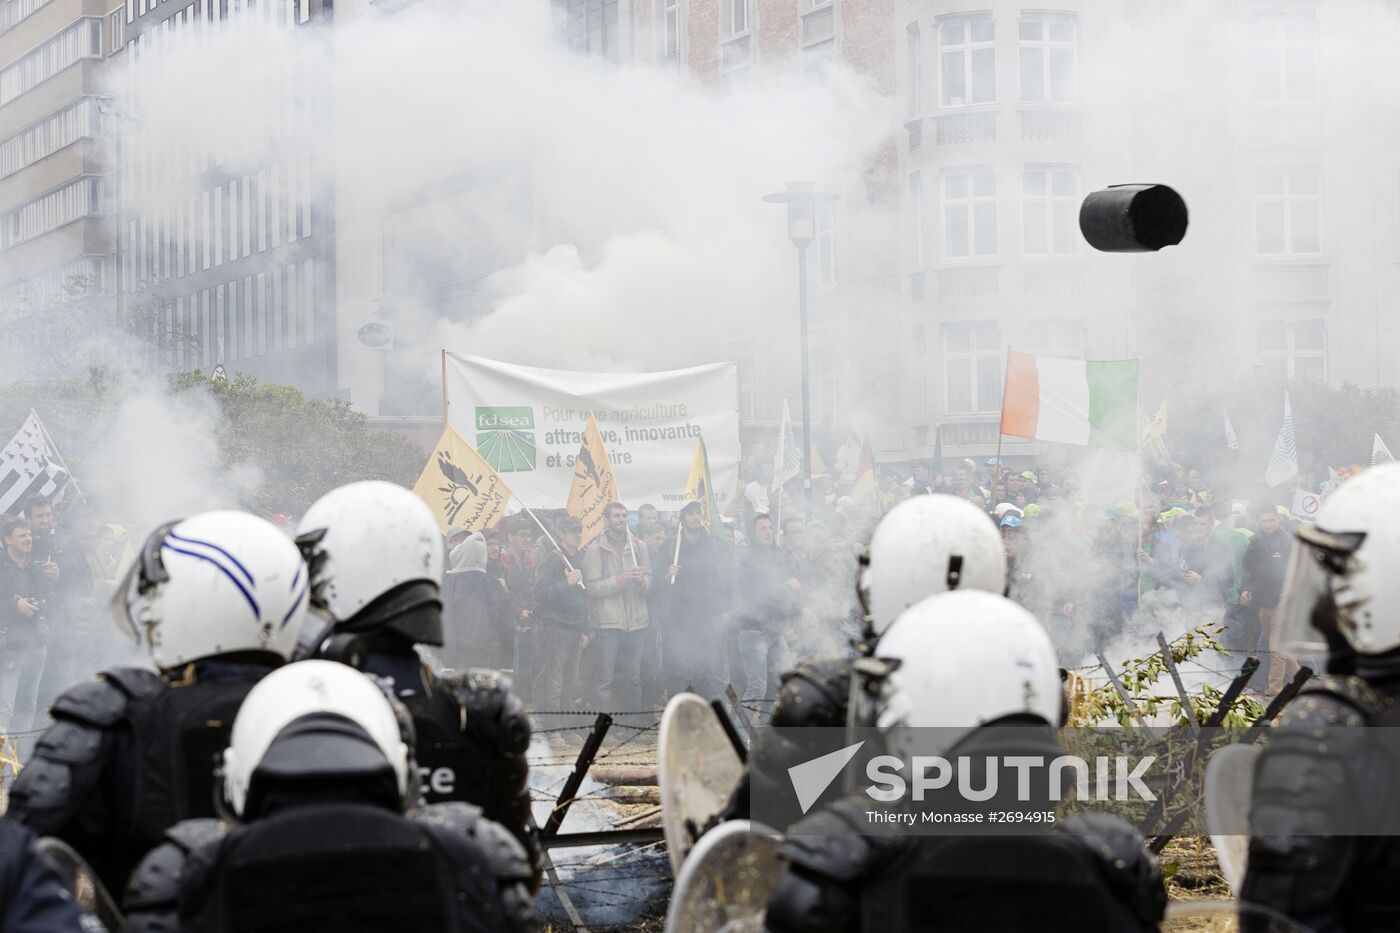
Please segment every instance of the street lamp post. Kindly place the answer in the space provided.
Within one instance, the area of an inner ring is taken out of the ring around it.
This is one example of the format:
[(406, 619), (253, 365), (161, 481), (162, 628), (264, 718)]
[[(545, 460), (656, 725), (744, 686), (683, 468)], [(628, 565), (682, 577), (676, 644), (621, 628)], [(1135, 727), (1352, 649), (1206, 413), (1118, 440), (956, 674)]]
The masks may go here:
[(802, 459), (805, 521), (810, 522), (812, 514), (811, 435), (809, 365), (806, 250), (815, 237), (816, 203), (835, 201), (839, 197), (835, 193), (817, 191), (813, 182), (787, 182), (785, 191), (764, 195), (763, 201), (786, 204), (788, 237), (798, 252), (799, 299), (803, 452)]

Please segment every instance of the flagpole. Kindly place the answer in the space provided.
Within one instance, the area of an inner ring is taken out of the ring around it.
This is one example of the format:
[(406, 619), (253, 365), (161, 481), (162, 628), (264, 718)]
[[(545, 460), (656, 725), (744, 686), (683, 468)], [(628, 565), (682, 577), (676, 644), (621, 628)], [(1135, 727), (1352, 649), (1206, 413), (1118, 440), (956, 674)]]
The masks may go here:
[(449, 407), (448, 394), (446, 382), (446, 351), (444, 347), (440, 351), (441, 373), (442, 401), (442, 418), (445, 431), (448, 422), (448, 411)]
[[(512, 491), (512, 499), (519, 503), (523, 511), (533, 520), (560, 555), (568, 571), (572, 572), (576, 569), (571, 563), (561, 547), (548, 529), (529, 507)], [(579, 588), (587, 590), (585, 585), (580, 579)]]
[[(1009, 344), (1003, 360), (1003, 390), (999, 412), (998, 429), (998, 437), (996, 449), (992, 486), (989, 490), (990, 493), (995, 493), (996, 480), (1000, 478), (1002, 445), (1004, 435), (1002, 430), (1004, 426), (1006, 393), (1009, 383), (1009, 357), (1010, 349)], [(988, 503), (993, 506), (999, 503)]]
[[(679, 559), (683, 529), (678, 526), (677, 533), (676, 543), (673, 556), (673, 565), (679, 568)], [(669, 583), (673, 586), (676, 579), (676, 573), (670, 575)]]

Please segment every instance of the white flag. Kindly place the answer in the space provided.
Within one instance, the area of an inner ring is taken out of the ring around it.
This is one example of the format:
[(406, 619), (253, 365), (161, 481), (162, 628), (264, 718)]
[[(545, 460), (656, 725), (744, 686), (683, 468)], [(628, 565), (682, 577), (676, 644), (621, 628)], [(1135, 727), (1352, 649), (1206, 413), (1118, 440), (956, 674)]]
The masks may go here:
[(0, 452), (0, 512), (8, 513), (23, 508), (26, 500), (34, 496), (49, 498), (57, 495), (71, 479), (36, 412), (32, 409), (19, 431)]
[(1298, 476), (1299, 469), (1291, 406), (1287, 393), (1285, 391), (1284, 418), (1266, 471), (1265, 480), (1270, 487), (1276, 487)]
[(1229, 449), (1236, 450), (1240, 447), (1227, 411), (1222, 407), (1226, 445)]
[(774, 486), (784, 484), (801, 472), (801, 455), (796, 442), (794, 426), (791, 419), (788, 403), (785, 398), (782, 409), (782, 416), (779, 427), (774, 464)]
[(1382, 463), (1393, 462), (1395, 459), (1377, 432), (1373, 439), (1373, 448), (1371, 458), (1371, 466), (1375, 466)]

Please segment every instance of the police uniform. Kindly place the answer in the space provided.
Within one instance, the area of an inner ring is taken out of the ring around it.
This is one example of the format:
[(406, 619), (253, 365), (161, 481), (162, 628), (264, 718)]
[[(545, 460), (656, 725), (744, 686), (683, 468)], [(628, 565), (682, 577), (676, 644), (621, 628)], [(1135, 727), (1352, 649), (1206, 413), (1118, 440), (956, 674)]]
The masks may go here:
[(104, 928), (98, 920), (80, 907), (62, 875), (37, 849), (34, 834), (10, 820), (0, 819), (0, 933), (104, 933)]
[(408, 930), (425, 933), (523, 933), (540, 929), (527, 887), (534, 870), (520, 844), (500, 826), (482, 817), (480, 809), (459, 803), (430, 806), (408, 816), (369, 804), (327, 802), (291, 809), (232, 828), (208, 819), (177, 824), (134, 873), (126, 899), (126, 933), (168, 933), (177, 929), (214, 933), (255, 930), (271, 933), (313, 930), (359, 931)]
[[(763, 730), (757, 738), (749, 763), (720, 818), (724, 820), (751, 818), (751, 800), (755, 793), (766, 803), (790, 800), (788, 768), (808, 760), (820, 751), (799, 746), (794, 740), (801, 737), (801, 731), (785, 727), (813, 727), (842, 728), (846, 727), (853, 659), (847, 656), (804, 660), (781, 676), (781, 684), (772, 711), (771, 725), (782, 730)], [(780, 831), (800, 819), (802, 812), (795, 807), (785, 814), (764, 812), (764, 821)]]
[[(770, 896), (765, 923), (770, 933), (894, 933), (930, 929), (948, 933), (1024, 930), (1073, 933), (1130, 933), (1157, 929), (1165, 910), (1166, 894), (1160, 869), (1130, 825), (1102, 814), (1082, 814), (1033, 834), (1018, 828), (1018, 835), (932, 836), (895, 831), (874, 836), (868, 816), (873, 801), (862, 794), (844, 797), (829, 807), (814, 812), (796, 825), (778, 850), (788, 864)], [(1001, 742), (1000, 731), (1026, 736), (1025, 730), (980, 729), (958, 747), (958, 755), (1055, 754), (1059, 751), (1048, 726), (1042, 742)]]
[[(527, 753), (531, 735), (530, 721), (521, 701), (511, 691), (511, 679), (495, 670), (475, 669), (439, 678), (410, 650), (393, 650), (371, 651), (361, 668), (389, 686), (412, 715), (416, 734), (416, 753), (424, 796), (427, 803), (464, 802), (480, 807), (486, 818), (507, 827), (525, 849), (532, 865), (539, 866), (543, 860), (530, 808)], [(538, 887), (538, 870), (532, 887)]]
[(174, 687), (153, 671), (135, 668), (113, 669), (60, 695), (50, 710), (54, 723), (40, 739), (34, 753), (10, 789), (8, 815), (39, 834), (58, 837), (73, 847), (87, 862), (110, 893), (119, 894), (140, 858), (160, 841), (165, 830), (181, 820), (214, 815), (213, 792), (216, 757), (228, 743), (232, 721), (246, 694), (275, 665), (270, 660), (221, 658), (194, 663), (191, 683)]
[[(1364, 727), (1400, 727), (1400, 677), (1392, 670), (1379, 677), (1329, 675), (1310, 682), (1282, 712), (1255, 767), (1248, 868), (1239, 898), (1282, 914), (1319, 933), (1341, 930), (1400, 930), (1400, 844), (1394, 831), (1400, 827), (1400, 803), (1394, 795), (1400, 766), (1394, 742), (1368, 742)], [(1242, 930), (1271, 930), (1267, 916), (1242, 915)], [(1379, 658), (1356, 658), (1363, 674)], [(1364, 820), (1370, 836), (1355, 835)], [(1377, 834), (1383, 826), (1391, 830), (1386, 836)]]

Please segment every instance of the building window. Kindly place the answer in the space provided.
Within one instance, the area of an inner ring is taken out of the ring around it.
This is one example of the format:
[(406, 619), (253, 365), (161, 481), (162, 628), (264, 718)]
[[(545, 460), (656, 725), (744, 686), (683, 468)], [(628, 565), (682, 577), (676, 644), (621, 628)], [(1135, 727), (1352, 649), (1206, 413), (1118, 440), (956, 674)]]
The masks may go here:
[(746, 35), (750, 29), (750, 0), (721, 0), (723, 8), (725, 36), (731, 38)]
[(565, 6), (566, 26), (566, 36), (570, 46), (579, 51), (617, 60), (620, 52), (619, 32), (618, 0), (566, 0)]
[(836, 23), (833, 0), (799, 0), (801, 45), (806, 49), (820, 48), (829, 50), (834, 43)]
[(1027, 323), (1025, 333), (1025, 352), (1040, 356), (1070, 359), (1084, 359), (1084, 326), (1081, 321), (1071, 320), (1035, 320)]
[(997, 325), (993, 322), (972, 323), (952, 323), (945, 325), (943, 335), (945, 382), (945, 409), (950, 413), (971, 413), (1000, 411), (1002, 386), (1001, 369), (1002, 353)]
[(1259, 356), (1263, 364), (1265, 373), (1276, 377), (1299, 381), (1326, 382), (1326, 332), (1324, 322), (1313, 320), (1292, 322), (1270, 321), (1261, 323), (1258, 341)]
[(1314, 10), (1256, 11), (1249, 20), (1251, 100), (1263, 103), (1284, 103), (1313, 102), (1318, 100), (1318, 29), (1316, 14)]
[(911, 264), (916, 270), (925, 266), (925, 196), (921, 172), (912, 172), (909, 177), (909, 191), (911, 208), (910, 217), (911, 236), (910, 243)]
[(837, 266), (836, 213), (834, 205), (828, 202), (816, 204), (815, 213), (815, 260), (813, 271), (815, 287), (822, 289), (836, 288), (838, 272)]
[(661, 46), (660, 52), (664, 61), (671, 62), (679, 62), (681, 54), (681, 46), (682, 26), (681, 22), (682, 10), (680, 0), (660, 0), (661, 4), (660, 17), (662, 29)]
[(100, 178), (88, 176), (80, 178), (24, 204), (0, 217), (0, 250), (7, 249), (50, 232), (62, 226), (85, 217), (98, 215), (102, 208), (102, 183)]
[(92, 98), (83, 98), (45, 117), (16, 134), (0, 142), (0, 178), (10, 175), (82, 139), (97, 136), (99, 125), (96, 103)]
[(114, 54), (122, 48), (125, 42), (125, 23), (123, 17), (123, 9), (119, 7), (107, 14), (108, 42), (108, 55)]
[(928, 350), (924, 325), (914, 325), (911, 330), (910, 348), (911, 354), (910, 377), (910, 417), (916, 420), (922, 420), (927, 417), (928, 361)]
[(48, 4), (51, 0), (5, 0), (0, 6), (0, 34), (7, 32), (23, 20)]
[(998, 253), (997, 223), (996, 175), (989, 169), (954, 171), (944, 175), (942, 181), (943, 229), (943, 258), (948, 259), (982, 258), (994, 256)]
[(1029, 167), (1023, 173), (1023, 249), (1026, 256), (1075, 256), (1078, 252), (1079, 234), (1077, 220), (1079, 205), (1079, 190), (1078, 173), (1075, 169), (1052, 167)]
[(1316, 164), (1270, 165), (1258, 167), (1255, 178), (1255, 211), (1257, 252), (1265, 256), (1315, 256), (1320, 254), (1320, 171)]
[(97, 17), (83, 17), (24, 56), (0, 71), (0, 105), (7, 104), (83, 58), (102, 58), (101, 18)]
[(906, 37), (908, 64), (908, 115), (913, 118), (923, 114), (923, 88), (924, 84), (920, 26), (917, 22), (907, 25)]
[(959, 107), (974, 104), (990, 103), (996, 101), (996, 58), (994, 22), (990, 13), (973, 13), (938, 18), (940, 69), (940, 103), (942, 107)]
[(1049, 103), (1071, 103), (1077, 100), (1077, 17), (1073, 14), (1053, 12), (1026, 12), (1021, 15), (1018, 26), (1021, 100), (1028, 102)]

